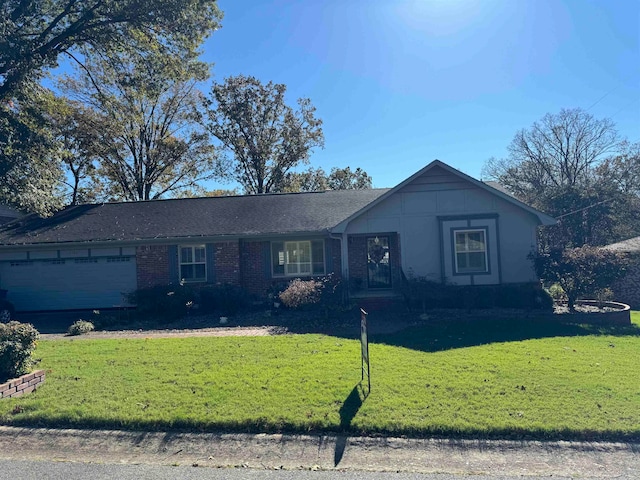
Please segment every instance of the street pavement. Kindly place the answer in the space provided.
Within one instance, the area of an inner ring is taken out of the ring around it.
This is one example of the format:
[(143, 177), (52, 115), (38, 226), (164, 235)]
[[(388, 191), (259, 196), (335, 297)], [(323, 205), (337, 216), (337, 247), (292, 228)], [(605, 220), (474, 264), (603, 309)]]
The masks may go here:
[[(331, 435), (209, 434), (25, 428), (2, 426), (0, 430), (0, 460), (8, 469), (0, 468), (0, 478), (168, 478), (293, 478), (305, 479), (408, 478), (457, 478), (448, 476), (422, 477), (417, 474), (471, 475), (475, 479), (527, 478), (640, 479), (640, 443), (508, 441), (348, 437)], [(137, 466), (147, 466), (149, 470), (138, 474)], [(73, 477), (75, 468), (81, 469), (78, 477)], [(117, 467), (128, 467), (121, 471), (109, 470)], [(383, 473), (402, 475), (384, 477)], [(44, 468), (44, 477), (36, 472)], [(10, 470), (21, 475), (7, 475)]]
[[(240, 468), (215, 468), (183, 466), (135, 465), (115, 465), (76, 463), (67, 463), (48, 461), (30, 461), (0, 460), (0, 470), (2, 477), (17, 480), (45, 479), (50, 480), (144, 480), (148, 479), (161, 480), (172, 480), (176, 479), (189, 480), (352, 480), (524, 480), (519, 476), (501, 476), (497, 477), (442, 474), (393, 473), (339, 471), (316, 471), (256, 470)], [(526, 480), (550, 480), (546, 477), (527, 477)], [(555, 480), (569, 479), (571, 477), (554, 477)]]

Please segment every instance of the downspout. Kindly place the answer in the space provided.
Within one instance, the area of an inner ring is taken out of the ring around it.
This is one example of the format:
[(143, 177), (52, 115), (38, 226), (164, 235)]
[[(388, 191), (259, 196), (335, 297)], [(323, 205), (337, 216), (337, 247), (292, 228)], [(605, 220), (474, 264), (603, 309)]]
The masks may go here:
[(349, 302), (350, 291), (349, 274), (348, 263), (349, 265), (348, 254), (348, 249), (347, 234), (343, 232), (344, 233), (339, 234), (331, 233), (329, 235), (331, 239), (340, 241), (341, 261), (341, 267), (342, 281), (346, 283), (346, 288), (343, 289), (343, 299), (345, 302)]

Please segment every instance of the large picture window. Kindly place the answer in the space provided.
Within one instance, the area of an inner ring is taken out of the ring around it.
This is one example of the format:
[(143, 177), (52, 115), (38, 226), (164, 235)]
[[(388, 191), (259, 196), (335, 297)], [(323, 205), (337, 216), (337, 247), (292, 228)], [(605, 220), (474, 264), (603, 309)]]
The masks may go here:
[(455, 271), (460, 274), (471, 273), (483, 273), (488, 271), (486, 233), (484, 229), (478, 230), (455, 230)]
[(206, 281), (206, 250), (204, 245), (197, 245), (193, 246), (180, 246), (180, 278), (186, 282), (202, 282)]
[(321, 275), (325, 274), (324, 242), (320, 240), (293, 241), (272, 242), (271, 246), (272, 260), (272, 270), (274, 276), (302, 276)]

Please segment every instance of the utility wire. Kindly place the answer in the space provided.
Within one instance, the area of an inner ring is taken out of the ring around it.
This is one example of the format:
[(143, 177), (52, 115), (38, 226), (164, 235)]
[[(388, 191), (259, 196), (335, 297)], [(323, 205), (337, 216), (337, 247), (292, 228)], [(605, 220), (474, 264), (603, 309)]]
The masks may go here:
[(565, 214), (555, 217), (556, 219), (560, 219), (567, 216), (577, 213), (581, 212), (604, 203), (606, 203), (614, 200), (614, 198), (610, 198), (582, 208), (574, 211), (569, 212)]

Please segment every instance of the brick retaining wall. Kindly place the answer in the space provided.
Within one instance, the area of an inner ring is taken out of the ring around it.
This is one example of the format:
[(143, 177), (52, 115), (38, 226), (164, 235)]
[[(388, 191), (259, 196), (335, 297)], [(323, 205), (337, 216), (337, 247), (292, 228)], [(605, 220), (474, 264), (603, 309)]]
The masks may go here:
[(0, 385), (0, 399), (16, 397), (32, 392), (42, 384), (45, 380), (45, 370), (38, 370), (28, 374), (23, 375), (15, 379), (12, 379)]

